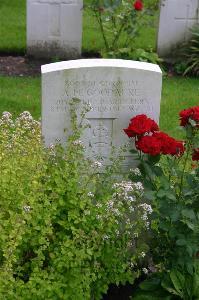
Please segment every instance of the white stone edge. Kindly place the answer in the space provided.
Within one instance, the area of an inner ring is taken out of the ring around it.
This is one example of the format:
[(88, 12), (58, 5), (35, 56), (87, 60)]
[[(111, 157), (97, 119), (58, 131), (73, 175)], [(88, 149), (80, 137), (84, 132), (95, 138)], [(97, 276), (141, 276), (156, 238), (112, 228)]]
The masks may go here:
[(71, 69), (85, 68), (98, 67), (113, 67), (120, 68), (135, 69), (160, 73), (162, 74), (160, 67), (156, 64), (149, 63), (137, 61), (128, 60), (116, 59), (79, 59), (77, 60), (72, 60), (59, 62), (43, 65), (41, 67), (41, 73), (44, 74), (46, 73), (59, 71)]

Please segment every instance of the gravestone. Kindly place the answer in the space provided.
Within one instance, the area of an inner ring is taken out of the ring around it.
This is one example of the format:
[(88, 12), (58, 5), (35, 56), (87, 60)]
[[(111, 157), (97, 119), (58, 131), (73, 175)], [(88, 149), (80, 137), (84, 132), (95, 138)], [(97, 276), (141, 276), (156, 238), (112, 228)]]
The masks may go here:
[(80, 57), (81, 53), (82, 27), (82, 9), (83, 5), (82, 0), (27, 0), (27, 54), (37, 57), (42, 57), (71, 59)]
[(164, 57), (168, 57), (172, 52), (172, 50), (176, 48), (179, 44), (184, 42), (188, 40), (191, 35), (190, 30), (195, 24), (199, 24), (199, 0), (161, 0), (160, 7), (159, 29), (158, 34), (157, 49), (159, 56)]
[[(123, 129), (127, 127), (132, 117), (139, 114), (146, 114), (158, 122), (159, 120), (161, 92), (162, 73), (158, 65), (142, 62), (114, 59), (83, 59), (78, 60), (55, 63), (42, 66), (42, 132), (46, 145), (54, 144), (56, 140), (64, 143), (67, 139), (67, 135), (64, 129), (70, 127), (69, 102), (73, 97), (81, 99), (81, 104), (85, 103), (89, 103), (92, 107), (91, 111), (87, 113), (86, 118), (90, 124), (90, 128), (87, 128), (82, 139), (87, 151), (88, 155), (93, 158), (99, 157), (105, 160), (110, 154), (112, 146), (119, 147), (129, 141), (128, 137), (124, 134)], [(129, 153), (126, 153), (127, 158), (124, 164), (128, 164)]]

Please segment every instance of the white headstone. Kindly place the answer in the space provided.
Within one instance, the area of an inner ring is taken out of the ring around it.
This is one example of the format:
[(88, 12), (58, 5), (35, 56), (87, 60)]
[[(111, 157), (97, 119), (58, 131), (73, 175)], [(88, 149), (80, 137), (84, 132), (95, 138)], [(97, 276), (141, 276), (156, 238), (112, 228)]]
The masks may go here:
[(55, 57), (69, 59), (80, 57), (81, 53), (82, 29), (82, 9), (83, 5), (82, 0), (27, 0), (27, 53), (36, 57)]
[(190, 30), (195, 24), (199, 23), (199, 0), (161, 0), (160, 9), (159, 27), (157, 47), (158, 53), (161, 57), (167, 57), (171, 53), (174, 48), (178, 46), (178, 44), (183, 42), (189, 39), (191, 35)]
[(111, 145), (119, 147), (129, 141), (128, 137), (124, 134), (123, 129), (127, 127), (132, 117), (139, 114), (146, 114), (158, 122), (159, 120), (161, 93), (162, 73), (158, 65), (142, 62), (114, 59), (84, 59), (78, 60), (55, 63), (42, 66), (42, 131), (46, 145), (54, 144), (57, 139), (63, 143), (68, 139), (64, 130), (70, 126), (69, 106), (68, 103), (74, 97), (80, 99), (82, 103), (90, 103), (92, 107), (91, 111), (87, 113), (86, 118), (90, 122), (91, 128), (86, 129), (83, 139), (88, 154), (94, 158), (101, 157), (104, 159), (109, 156), (111, 149)]

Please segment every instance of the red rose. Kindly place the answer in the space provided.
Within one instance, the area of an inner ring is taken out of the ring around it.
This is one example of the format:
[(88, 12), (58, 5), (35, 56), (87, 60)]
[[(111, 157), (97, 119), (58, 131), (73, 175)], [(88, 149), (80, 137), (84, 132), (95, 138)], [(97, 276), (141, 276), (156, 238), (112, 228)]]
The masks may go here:
[(152, 156), (159, 155), (161, 151), (161, 143), (156, 137), (152, 136), (142, 136), (135, 144), (137, 149), (145, 153), (152, 155)]
[(163, 132), (154, 132), (153, 136), (157, 138), (160, 141), (161, 145), (161, 153), (165, 155), (170, 155), (174, 156), (175, 155), (180, 156), (183, 154), (185, 150), (184, 143), (181, 141), (176, 140), (165, 133)]
[(199, 159), (199, 148), (195, 149), (194, 150), (194, 151), (192, 155), (192, 160), (194, 161), (198, 161)]
[(135, 10), (140, 11), (143, 9), (143, 4), (141, 0), (136, 0), (133, 5)]
[(129, 137), (133, 137), (143, 135), (146, 133), (153, 132), (157, 130), (159, 130), (159, 128), (155, 121), (147, 117), (146, 115), (142, 114), (143, 115), (138, 115), (130, 120), (131, 121), (128, 127), (129, 128), (124, 129), (124, 131), (128, 136)]
[(187, 126), (185, 125), (190, 124), (189, 119), (190, 119), (194, 120), (197, 124), (197, 127), (199, 127), (199, 106), (195, 106), (197, 107), (194, 107), (183, 110), (179, 113), (180, 119), (181, 123), (180, 121), (180, 126)]

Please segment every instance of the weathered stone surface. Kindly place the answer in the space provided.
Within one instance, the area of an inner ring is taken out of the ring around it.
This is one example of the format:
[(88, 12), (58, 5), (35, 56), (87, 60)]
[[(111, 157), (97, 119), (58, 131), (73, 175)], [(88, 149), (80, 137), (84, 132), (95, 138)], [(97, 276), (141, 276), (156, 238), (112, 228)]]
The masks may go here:
[(82, 0), (27, 0), (27, 54), (37, 57), (53, 57), (69, 59), (80, 57), (81, 53), (82, 27), (82, 10), (83, 4)]
[[(129, 141), (122, 129), (127, 127), (129, 122), (132, 117), (138, 114), (146, 114), (158, 122), (159, 120), (161, 92), (162, 74), (159, 66), (147, 63), (123, 60), (109, 59), (84, 59), (57, 63), (42, 66), (42, 131), (46, 145), (49, 145), (59, 139), (63, 144), (67, 139), (67, 134), (64, 129), (70, 127), (69, 102), (73, 97), (81, 99), (81, 103), (90, 103), (92, 107), (92, 111), (88, 112), (86, 118), (90, 122), (91, 128), (86, 129), (83, 139), (88, 155), (94, 158), (101, 157), (105, 159), (109, 156), (112, 145), (119, 147)], [(128, 156), (126, 162), (128, 165)], [(125, 155), (129, 156), (129, 152)]]
[(181, 43), (189, 39), (191, 34), (190, 35), (190, 30), (195, 24), (199, 23), (199, 0), (161, 0), (160, 9), (160, 13), (159, 26), (157, 47), (158, 53), (161, 57), (167, 57), (171, 54), (173, 49), (174, 49)]

